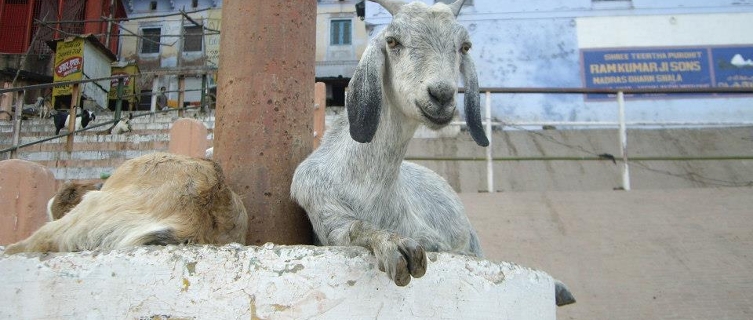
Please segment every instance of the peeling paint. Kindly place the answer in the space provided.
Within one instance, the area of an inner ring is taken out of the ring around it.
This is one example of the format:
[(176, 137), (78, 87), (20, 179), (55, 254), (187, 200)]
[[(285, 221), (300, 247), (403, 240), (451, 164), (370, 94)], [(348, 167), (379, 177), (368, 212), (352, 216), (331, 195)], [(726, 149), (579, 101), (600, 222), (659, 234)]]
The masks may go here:
[(186, 278), (182, 278), (182, 283), (183, 285), (181, 289), (182, 292), (186, 292), (190, 286), (191, 285), (190, 281)]
[(191, 262), (186, 264), (186, 268), (188, 272), (189, 275), (194, 275), (195, 271), (195, 268), (197, 263), (195, 262)]

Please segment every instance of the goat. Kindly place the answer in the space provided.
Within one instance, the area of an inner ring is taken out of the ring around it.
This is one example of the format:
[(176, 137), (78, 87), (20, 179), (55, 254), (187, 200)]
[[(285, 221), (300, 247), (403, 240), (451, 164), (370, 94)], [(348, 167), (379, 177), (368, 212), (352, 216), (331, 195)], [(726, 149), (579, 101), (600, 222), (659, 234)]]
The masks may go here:
[[(96, 118), (95, 114), (87, 109), (84, 109), (83, 112), (75, 117), (75, 123), (74, 130), (80, 130), (87, 127), (90, 122), (93, 122)], [(66, 111), (59, 111), (53, 116), (53, 120), (56, 130), (55, 135), (58, 135), (61, 129), (65, 128), (67, 129), (69, 125), (69, 113)]]
[(51, 113), (52, 109), (50, 104), (48, 100), (47, 102), (43, 97), (39, 97), (38, 96), (36, 105), (38, 106), (38, 114), (39, 118), (44, 119), (50, 118), (52, 114)]
[(102, 186), (102, 182), (66, 182), (50, 200), (48, 201), (47, 210), (49, 221), (57, 220), (61, 218), (77, 205), (82, 199), (84, 195), (90, 191), (96, 190), (100, 190)]
[[(350, 89), (346, 102), (347, 114), (338, 118), (323, 138), (322, 144), (296, 168), (291, 187), (291, 197), (306, 211), (314, 229), (317, 245), (361, 245), (374, 253), (379, 269), (387, 274), (397, 286), (402, 286), (425, 274), (427, 265), (426, 251), (448, 252), (479, 257), (483, 256), (477, 235), (464, 212), (464, 208), (458, 196), (445, 180), (429, 169), (403, 160), (410, 140), (421, 123), (434, 130), (447, 126), (456, 112), (457, 79), (462, 75), (466, 87), (465, 114), (471, 136), (478, 145), (486, 147), (489, 143), (481, 123), (477, 75), (469, 52), (471, 45), (469, 34), (455, 19), (464, 1), (460, 0), (448, 5), (439, 2), (430, 7), (421, 2), (405, 3), (393, 0), (374, 0), (393, 14), (393, 21), (372, 40), (363, 55), (349, 84)], [(575, 301), (560, 281), (555, 281), (555, 294), (558, 306)]]
[(77, 205), (61, 218), (47, 223), (28, 238), (7, 247), (4, 254), (24, 252), (55, 252), (92, 250), (97, 249), (104, 250), (143, 245), (192, 244), (225, 244), (233, 242), (245, 243), (247, 224), (247, 214), (240, 197), (227, 186), (220, 166), (214, 161), (167, 153), (154, 153), (126, 161), (107, 179), (100, 190), (88, 191)]
[(129, 113), (129, 117), (127, 118), (122, 118), (116, 123), (114, 127), (110, 129), (111, 134), (116, 134), (114, 135), (130, 132), (132, 131), (132, 127), (130, 123), (133, 117), (133, 113)]
[(43, 97), (37, 97), (37, 102), (30, 104), (26, 104), (21, 107), (21, 115), (24, 120), (31, 118), (29, 117), (39, 116), (40, 119), (45, 119), (50, 117), (50, 107), (47, 101), (45, 101)]
[(122, 118), (115, 124), (107, 130), (97, 132), (98, 135), (110, 135), (108, 134), (117, 135), (127, 133), (132, 131), (132, 127), (130, 122), (133, 118), (133, 114), (129, 113), (129, 118)]

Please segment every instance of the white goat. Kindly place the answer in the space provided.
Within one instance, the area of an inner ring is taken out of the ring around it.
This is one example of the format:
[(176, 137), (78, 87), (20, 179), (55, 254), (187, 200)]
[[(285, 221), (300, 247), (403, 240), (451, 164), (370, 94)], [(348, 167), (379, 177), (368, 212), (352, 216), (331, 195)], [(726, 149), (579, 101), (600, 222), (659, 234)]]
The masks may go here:
[(130, 121), (133, 119), (133, 114), (129, 112), (129, 118), (120, 118), (120, 120), (109, 128), (109, 129), (97, 132), (96, 135), (118, 135), (128, 133), (133, 131)]
[(128, 118), (121, 118), (110, 131), (114, 135), (126, 133), (132, 131), (132, 128), (130, 122), (131, 121), (133, 116), (131, 112)]
[[(341, 116), (323, 138), (322, 145), (295, 169), (290, 195), (307, 211), (319, 243), (325, 245), (356, 245), (368, 248), (375, 254), (379, 267), (399, 286), (407, 285), (413, 277), (421, 277), (426, 272), (427, 260), (424, 250), (456, 253), (481, 257), (482, 253), (477, 235), (464, 212), (464, 208), (456, 193), (443, 178), (426, 168), (403, 160), (410, 140), (421, 123), (435, 130), (446, 126), (456, 113), (457, 80), (462, 75), (466, 87), (465, 114), (471, 136), (481, 147), (489, 144), (481, 124), (477, 75), (469, 52), (471, 44), (468, 32), (455, 20), (464, 0), (448, 5), (437, 3), (430, 7), (420, 1), (408, 4), (391, 0), (371, 0), (382, 5), (394, 16), (392, 22), (370, 42), (350, 82), (347, 103), (347, 118)], [(575, 302), (563, 284), (557, 281), (556, 295), (558, 305)]]
[(113, 127), (108, 130), (110, 134), (116, 135), (125, 133), (130, 132), (132, 131), (132, 127), (130, 123), (130, 122), (133, 118), (133, 114), (131, 113), (130, 112), (128, 118), (121, 118)]
[[(241, 200), (225, 183), (221, 168), (213, 161), (166, 153), (154, 153), (127, 161), (110, 176), (99, 191), (87, 191), (76, 205), (66, 213), (63, 205), (56, 215), (53, 203), (50, 214), (63, 217), (46, 224), (28, 238), (7, 247), (4, 253), (76, 251), (99, 249), (105, 250), (133, 246), (189, 243), (196, 244), (225, 244), (233, 242), (245, 243), (248, 216)], [(62, 191), (57, 195), (63, 195), (68, 191)]]

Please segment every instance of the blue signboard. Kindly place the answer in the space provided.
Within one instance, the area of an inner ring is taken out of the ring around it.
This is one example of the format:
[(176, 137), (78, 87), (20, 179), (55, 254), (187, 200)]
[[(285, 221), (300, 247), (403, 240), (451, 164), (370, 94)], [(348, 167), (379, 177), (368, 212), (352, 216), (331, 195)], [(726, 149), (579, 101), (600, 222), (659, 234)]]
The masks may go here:
[[(688, 47), (670, 48), (640, 48), (596, 49), (581, 50), (582, 70), (585, 86), (591, 88), (639, 89), (644, 88), (656, 89), (669, 88), (708, 88), (712, 87), (753, 86), (753, 47)], [(586, 99), (598, 99), (611, 98), (607, 94), (589, 94)], [(638, 95), (638, 97), (670, 96), (665, 94)]]
[(711, 49), (712, 62), (715, 80), (715, 86), (720, 87), (753, 87), (753, 47), (719, 47)]

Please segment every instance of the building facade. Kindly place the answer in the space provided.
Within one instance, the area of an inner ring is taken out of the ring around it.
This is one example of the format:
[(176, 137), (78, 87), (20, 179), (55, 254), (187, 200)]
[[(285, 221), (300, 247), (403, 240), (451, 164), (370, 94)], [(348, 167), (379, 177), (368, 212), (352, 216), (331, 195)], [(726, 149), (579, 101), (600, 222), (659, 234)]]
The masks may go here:
[[(203, 0), (163, 1), (140, 1), (132, 0), (126, 2), (126, 10), (130, 19), (121, 23), (120, 60), (137, 64), (143, 74), (147, 73), (151, 75), (140, 77), (138, 85), (141, 92), (140, 109), (150, 110), (154, 104), (152, 92), (158, 92), (162, 86), (166, 88), (169, 106), (177, 107), (180, 81), (184, 81), (184, 105), (198, 105), (203, 93), (207, 93), (208, 88), (213, 88), (218, 64), (221, 15), (221, 1)], [(182, 80), (178, 73), (184, 74)]]
[(368, 43), (368, 31), (363, 20), (358, 18), (356, 12), (356, 4), (363, 0), (319, 0), (318, 4), (317, 19), (316, 77), (316, 82), (324, 82), (327, 87), (327, 106), (344, 106), (344, 98), (345, 90), (358, 62)]
[[(173, 103), (177, 100), (178, 80), (177, 75), (159, 75), (159, 71), (176, 70), (185, 70), (201, 74), (203, 69), (207, 73), (215, 75), (219, 57), (222, 1), (208, 0), (178, 0), (142, 1), (133, 0), (125, 2), (129, 20), (121, 23), (121, 60), (137, 62), (142, 72), (157, 71), (157, 80), (142, 76), (142, 108), (148, 108), (150, 93), (162, 86), (167, 88), (169, 100)], [(328, 105), (344, 106), (344, 91), (357, 63), (367, 44), (368, 36), (364, 22), (355, 15), (355, 0), (318, 0), (317, 21), (316, 80), (327, 83)], [(185, 77), (185, 101), (190, 104), (198, 102), (203, 79), (199, 76)], [(209, 86), (214, 87), (214, 77), (209, 77)], [(180, 15), (181, 10), (187, 14)]]
[[(54, 53), (47, 42), (71, 36), (88, 35), (114, 53), (118, 54), (118, 24), (106, 21), (103, 17), (121, 19), (126, 17), (123, 1), (117, 0), (0, 0), (0, 82), (11, 82), (16, 78), (16, 86), (52, 82)], [(38, 96), (48, 96), (51, 92), (31, 92), (26, 95), (26, 102), (31, 102)]]

